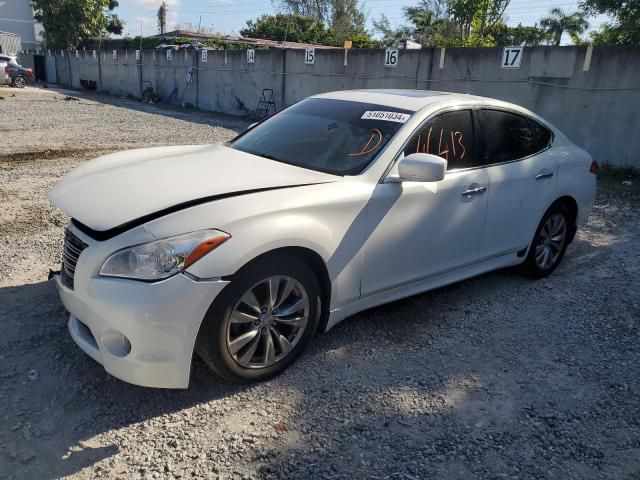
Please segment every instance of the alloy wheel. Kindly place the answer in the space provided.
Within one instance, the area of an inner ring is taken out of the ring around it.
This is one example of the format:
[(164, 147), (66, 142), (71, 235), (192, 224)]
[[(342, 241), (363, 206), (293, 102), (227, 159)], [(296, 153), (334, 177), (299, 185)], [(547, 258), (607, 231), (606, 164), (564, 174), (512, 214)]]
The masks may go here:
[(14, 86), (18, 88), (23, 88), (26, 86), (26, 82), (24, 78), (22, 77), (16, 77), (14, 80)]
[(545, 223), (539, 233), (535, 248), (535, 260), (538, 267), (542, 270), (548, 269), (554, 265), (562, 253), (565, 243), (567, 230), (565, 217), (561, 214), (556, 213), (550, 216)]
[(242, 367), (256, 369), (269, 367), (287, 356), (302, 337), (309, 321), (309, 297), (303, 285), (295, 279), (287, 276), (271, 276), (257, 283), (244, 294), (234, 308), (229, 318), (226, 329), (226, 346), (233, 359)]

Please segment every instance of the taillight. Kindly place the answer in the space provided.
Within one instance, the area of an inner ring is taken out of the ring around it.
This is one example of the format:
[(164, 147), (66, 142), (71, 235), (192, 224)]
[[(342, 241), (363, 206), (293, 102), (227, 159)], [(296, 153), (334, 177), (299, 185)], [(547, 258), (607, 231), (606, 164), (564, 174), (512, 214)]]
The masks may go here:
[(7, 65), (6, 67), (5, 65), (4, 70), (5, 75), (9, 75), (10, 71), (9, 67)]
[(590, 167), (590, 171), (592, 174), (596, 174), (599, 168), (597, 161), (593, 160), (592, 161)]

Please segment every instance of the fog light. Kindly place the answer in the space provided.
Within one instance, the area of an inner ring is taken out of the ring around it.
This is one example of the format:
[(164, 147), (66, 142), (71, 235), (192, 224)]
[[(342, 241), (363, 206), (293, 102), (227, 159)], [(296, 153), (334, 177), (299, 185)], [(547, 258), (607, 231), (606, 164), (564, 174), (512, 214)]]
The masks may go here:
[(114, 330), (107, 330), (102, 334), (100, 338), (102, 346), (113, 356), (121, 358), (127, 356), (131, 350), (131, 345), (129, 340), (126, 336), (119, 332)]

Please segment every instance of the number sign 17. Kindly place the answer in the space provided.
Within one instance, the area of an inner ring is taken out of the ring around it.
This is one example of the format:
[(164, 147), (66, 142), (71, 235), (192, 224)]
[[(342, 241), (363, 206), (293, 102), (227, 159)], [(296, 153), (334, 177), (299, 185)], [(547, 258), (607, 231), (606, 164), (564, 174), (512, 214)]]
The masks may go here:
[(520, 69), (523, 51), (523, 47), (505, 47), (503, 51), (502, 61), (501, 68)]
[(398, 63), (398, 50), (396, 49), (386, 49), (385, 52), (385, 67), (396, 67)]

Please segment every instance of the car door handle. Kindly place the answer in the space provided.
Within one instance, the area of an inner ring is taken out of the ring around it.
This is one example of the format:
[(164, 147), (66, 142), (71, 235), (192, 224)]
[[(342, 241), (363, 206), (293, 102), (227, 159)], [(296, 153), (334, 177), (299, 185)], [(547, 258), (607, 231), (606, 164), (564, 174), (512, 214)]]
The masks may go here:
[(542, 170), (535, 178), (536, 180), (540, 180), (551, 177), (555, 174), (551, 171), (546, 171)]
[(468, 196), (481, 194), (486, 192), (488, 187), (484, 186), (474, 188), (470, 188), (462, 192), (462, 196), (468, 197)]

